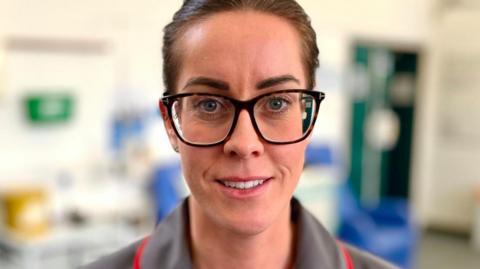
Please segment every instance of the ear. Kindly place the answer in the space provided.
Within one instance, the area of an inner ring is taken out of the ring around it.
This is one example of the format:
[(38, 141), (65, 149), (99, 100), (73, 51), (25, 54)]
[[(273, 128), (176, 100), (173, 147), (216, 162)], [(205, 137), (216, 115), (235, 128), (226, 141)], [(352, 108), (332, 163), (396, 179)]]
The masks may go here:
[(166, 107), (160, 99), (159, 101), (159, 107), (162, 117), (167, 134), (171, 145), (174, 151), (178, 152), (178, 142), (179, 144), (178, 138), (176, 135), (174, 128), (171, 123), (169, 115)]

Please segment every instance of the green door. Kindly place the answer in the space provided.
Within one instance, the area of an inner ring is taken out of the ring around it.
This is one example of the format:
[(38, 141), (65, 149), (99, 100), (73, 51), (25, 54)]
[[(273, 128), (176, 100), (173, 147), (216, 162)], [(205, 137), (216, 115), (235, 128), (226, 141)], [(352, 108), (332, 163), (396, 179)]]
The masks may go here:
[(412, 132), (414, 107), (417, 55), (412, 53), (397, 52), (386, 47), (358, 45), (354, 48), (352, 65), (353, 72), (351, 88), (352, 94), (351, 157), (350, 182), (355, 193), (365, 202), (377, 202), (381, 197), (391, 196), (408, 198), (410, 168)]

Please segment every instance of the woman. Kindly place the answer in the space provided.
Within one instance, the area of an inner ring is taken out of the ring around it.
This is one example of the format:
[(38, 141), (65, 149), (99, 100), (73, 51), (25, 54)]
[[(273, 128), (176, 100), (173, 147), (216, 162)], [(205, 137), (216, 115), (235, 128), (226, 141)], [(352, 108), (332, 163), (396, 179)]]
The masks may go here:
[(292, 196), (301, 174), (304, 162), (304, 154), (323, 94), (313, 90), (315, 85), (314, 74), (318, 64), (318, 53), (315, 34), (303, 9), (294, 0), (186, 0), (165, 30), (163, 53), (164, 61), (164, 78), (167, 91), (159, 103), (170, 142), (174, 150), (180, 154), (183, 172), (192, 195), (156, 228), (151, 236), (91, 265), (86, 268), (163, 268), (193, 268), (200, 269), (229, 268), (296, 269), (317, 268), (394, 268), (369, 255), (339, 243)]

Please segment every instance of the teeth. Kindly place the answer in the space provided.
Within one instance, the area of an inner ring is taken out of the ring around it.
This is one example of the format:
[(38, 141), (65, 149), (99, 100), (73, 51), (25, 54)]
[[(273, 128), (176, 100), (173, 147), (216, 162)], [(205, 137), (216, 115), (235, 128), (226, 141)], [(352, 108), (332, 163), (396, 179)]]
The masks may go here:
[(257, 186), (263, 184), (265, 180), (253, 180), (251, 181), (240, 182), (230, 181), (221, 181), (224, 185), (231, 188), (242, 189), (249, 189)]

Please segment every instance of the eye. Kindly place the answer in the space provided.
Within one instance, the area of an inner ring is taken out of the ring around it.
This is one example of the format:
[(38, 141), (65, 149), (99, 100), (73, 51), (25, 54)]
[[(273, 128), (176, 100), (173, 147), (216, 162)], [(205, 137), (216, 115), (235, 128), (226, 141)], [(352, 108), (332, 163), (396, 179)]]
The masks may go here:
[(197, 107), (199, 107), (202, 111), (210, 113), (216, 112), (219, 107), (219, 102), (213, 99), (205, 99), (198, 102)]
[(288, 104), (288, 103), (285, 99), (278, 97), (271, 97), (267, 102), (267, 108), (272, 111), (280, 111), (285, 108)]

